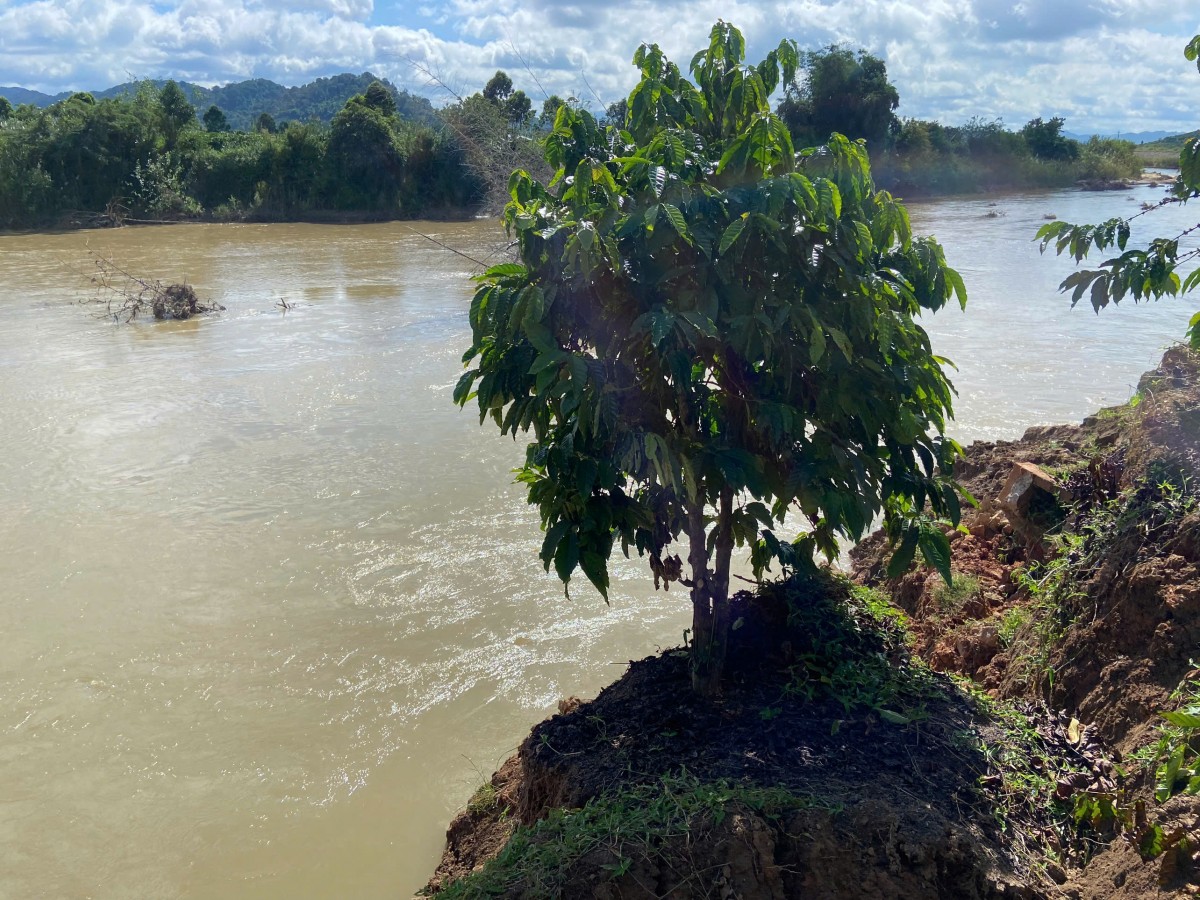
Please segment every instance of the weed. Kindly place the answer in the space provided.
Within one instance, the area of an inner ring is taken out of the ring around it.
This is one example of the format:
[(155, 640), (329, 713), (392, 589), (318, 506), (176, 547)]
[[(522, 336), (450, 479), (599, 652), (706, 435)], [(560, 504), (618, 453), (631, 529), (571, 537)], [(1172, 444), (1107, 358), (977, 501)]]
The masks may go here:
[(1018, 634), (1030, 624), (1032, 616), (1024, 606), (1015, 606), (1006, 611), (1001, 619), (998, 631), (998, 637), (1001, 647), (1008, 648), (1012, 646)]
[(1120, 835), (1133, 846), (1146, 862), (1181, 844), (1179, 838), (1168, 835), (1161, 826), (1148, 820), (1145, 801), (1140, 799), (1130, 804), (1122, 795), (1106, 792), (1086, 792), (1075, 797), (1074, 817), (1077, 828), (1082, 836), (1085, 830), (1090, 830), (1103, 837)]
[(468, 811), (473, 815), (481, 815), (492, 811), (498, 806), (498, 793), (496, 787), (489, 781), (481, 785), (472, 796), (467, 805)]
[(968, 601), (978, 596), (980, 589), (980, 583), (978, 577), (969, 574), (953, 573), (953, 577), (950, 583), (943, 581), (934, 590), (932, 594), (934, 600), (940, 609), (949, 612), (957, 611)]
[(1194, 669), (1172, 695), (1171, 699), (1176, 703), (1176, 710), (1159, 712), (1165, 722), (1159, 726), (1157, 741), (1133, 758), (1148, 768), (1153, 766), (1155, 773), (1155, 801), (1161, 804), (1178, 793), (1200, 794), (1200, 672)]
[(923, 715), (921, 707), (933, 688), (934, 678), (930, 670), (908, 652), (912, 640), (907, 629), (908, 618), (877, 590), (849, 584), (845, 579), (833, 579), (811, 591), (803, 582), (789, 585), (789, 630), (796, 636), (789, 682), (784, 697), (808, 700), (834, 699), (848, 712), (856, 708), (870, 708), (885, 720), (901, 725)]

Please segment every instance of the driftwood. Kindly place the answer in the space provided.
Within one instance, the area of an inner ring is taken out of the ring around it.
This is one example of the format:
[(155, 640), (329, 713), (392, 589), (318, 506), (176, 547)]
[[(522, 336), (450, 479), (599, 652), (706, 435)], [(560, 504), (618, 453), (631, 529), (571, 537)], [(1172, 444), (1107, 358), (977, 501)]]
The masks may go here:
[(141, 315), (148, 313), (158, 320), (184, 320), (196, 315), (225, 310), (220, 303), (201, 301), (192, 286), (185, 283), (163, 284), (160, 280), (149, 281), (130, 272), (114, 260), (89, 249), (93, 265), (88, 277), (94, 289), (93, 295), (81, 302), (103, 306), (100, 316), (118, 321), (129, 322)]

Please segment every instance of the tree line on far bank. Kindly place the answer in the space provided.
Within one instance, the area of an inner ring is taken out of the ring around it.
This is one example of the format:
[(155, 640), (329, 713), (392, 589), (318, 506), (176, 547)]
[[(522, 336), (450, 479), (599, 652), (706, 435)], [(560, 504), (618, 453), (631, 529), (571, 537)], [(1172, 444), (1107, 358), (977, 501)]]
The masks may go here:
[(291, 219), (326, 213), (386, 217), (426, 215), (471, 209), (480, 201), (481, 187), (463, 168), (461, 151), (449, 130), (400, 118), (392, 93), (377, 82), (348, 101), (327, 126), (317, 122), (275, 123), (269, 115), (260, 116), (252, 131), (230, 131), (219, 108), (210, 107), (201, 118), (178, 85), (169, 81), (160, 90), (146, 82), (134, 94), (98, 100), (82, 92), (42, 109), (27, 104), (14, 109), (0, 98), (0, 227), (26, 227), (51, 223), (81, 212), (156, 219), (201, 217)]
[(1099, 182), (1134, 178), (1140, 173), (1141, 164), (1130, 141), (1094, 138), (1084, 144), (1062, 135), (1063, 117), (1035, 118), (1016, 131), (1008, 129), (1001, 120), (976, 117), (957, 127), (915, 118), (901, 119), (894, 114), (901, 101), (897, 89), (888, 81), (885, 62), (864, 51), (832, 46), (804, 54), (803, 65), (806, 77), (788, 88), (778, 110), (798, 147), (824, 143), (831, 131), (866, 139), (876, 183), (887, 190), (911, 195), (965, 193), (987, 190), (1065, 186), (1081, 180)]
[[(538, 108), (505, 72), (497, 72), (482, 90), (441, 109), (434, 121), (398, 110), (393, 91), (378, 82), (350, 98), (330, 122), (278, 122), (268, 113), (260, 114), (248, 131), (234, 131), (218, 105), (197, 111), (179, 85), (143, 83), (135, 93), (99, 99), (81, 92), (44, 108), (12, 105), (0, 96), (0, 228), (31, 227), (69, 220), (78, 213), (149, 219), (199, 218), (280, 220), (344, 216), (379, 218), (466, 215), (504, 205), (509, 174), (517, 168), (539, 174), (544, 139), (552, 132), (559, 107), (577, 102), (551, 95)], [(1103, 181), (1133, 177), (1140, 169), (1131, 142), (1095, 139), (1084, 145), (1062, 136), (1063, 119), (1034, 119), (1018, 131), (976, 117), (960, 127), (895, 116), (900, 99), (882, 61), (868, 53), (832, 46), (802, 54), (801, 75), (786, 87), (777, 111), (799, 147), (823, 143), (833, 131), (867, 141), (878, 186), (906, 194), (958, 193), (1003, 188), (1062, 186), (1081, 179)], [(607, 107), (606, 123), (624, 126), (629, 112), (624, 99)]]

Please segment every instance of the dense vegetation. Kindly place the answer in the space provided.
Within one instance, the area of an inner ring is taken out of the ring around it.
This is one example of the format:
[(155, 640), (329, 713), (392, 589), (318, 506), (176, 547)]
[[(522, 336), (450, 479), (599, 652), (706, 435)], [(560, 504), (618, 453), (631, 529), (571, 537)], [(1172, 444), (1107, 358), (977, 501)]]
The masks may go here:
[(1063, 118), (1033, 119), (1019, 131), (1011, 131), (1000, 121), (975, 118), (960, 126), (947, 126), (934, 121), (897, 118), (900, 95), (888, 79), (885, 62), (864, 51), (853, 53), (844, 47), (832, 46), (803, 55), (803, 77), (791, 82), (778, 109), (798, 147), (822, 143), (833, 131), (866, 140), (876, 180), (885, 189), (910, 194), (937, 194), (1034, 187), (1058, 187), (1080, 181), (1104, 182), (1136, 177), (1142, 165), (1131, 142), (1096, 138), (1082, 144), (1063, 135)]
[(291, 122), (281, 128), (269, 113), (260, 114), (253, 131), (232, 131), (223, 109), (210, 105), (201, 121), (181, 87), (168, 81), (160, 90), (146, 83), (135, 93), (98, 100), (86, 92), (75, 94), (44, 109), (0, 103), (0, 227), (19, 227), (54, 222), (69, 214), (106, 212), (113, 218), (180, 218), (208, 213), (222, 219), (251, 214), (259, 218), (292, 218), (330, 212), (386, 216), (413, 216), (472, 208), (479, 198), (480, 186), (462, 167), (460, 151), (451, 131), (403, 118), (395, 94), (376, 82), (344, 104), (327, 127), (317, 122)]
[(1035, 118), (1018, 132), (1008, 131), (1000, 120), (988, 122), (977, 118), (957, 127), (915, 119), (902, 121), (892, 136), (889, 148), (875, 156), (875, 169), (880, 183), (892, 190), (913, 194), (937, 194), (1037, 187), (1060, 187), (1080, 181), (1102, 183), (1136, 178), (1143, 164), (1135, 152), (1135, 145), (1127, 141), (1093, 137), (1083, 144), (1060, 135), (1063, 120), (1057, 117), (1047, 122)]

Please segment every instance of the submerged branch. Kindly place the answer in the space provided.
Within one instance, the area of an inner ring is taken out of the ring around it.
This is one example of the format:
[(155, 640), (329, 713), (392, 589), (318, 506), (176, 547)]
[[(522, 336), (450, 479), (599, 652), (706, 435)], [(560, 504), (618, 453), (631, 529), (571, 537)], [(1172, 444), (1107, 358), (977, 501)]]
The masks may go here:
[(163, 284), (160, 280), (149, 281), (131, 272), (113, 259), (89, 248), (88, 253), (92, 260), (91, 271), (81, 271), (94, 289), (92, 295), (79, 302), (104, 307), (99, 316), (127, 323), (148, 311), (157, 320), (173, 319), (183, 320), (199, 314), (222, 311), (226, 308), (217, 302), (202, 302), (191, 285), (184, 283)]

